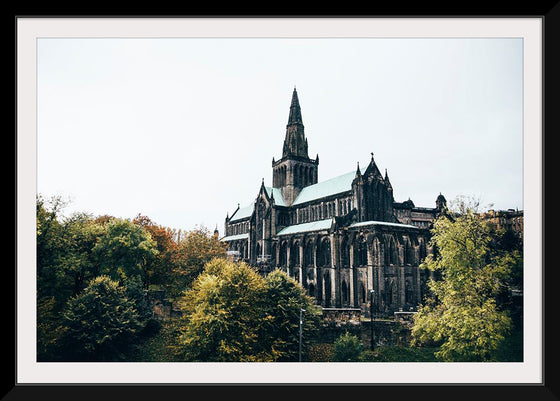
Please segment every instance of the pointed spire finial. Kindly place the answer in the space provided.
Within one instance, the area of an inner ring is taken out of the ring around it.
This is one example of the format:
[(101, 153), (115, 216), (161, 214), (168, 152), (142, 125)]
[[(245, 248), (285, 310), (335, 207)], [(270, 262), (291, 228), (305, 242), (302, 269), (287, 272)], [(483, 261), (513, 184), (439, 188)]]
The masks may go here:
[(288, 121), (288, 125), (293, 124), (302, 124), (301, 109), (299, 103), (298, 95), (296, 90), (294, 86), (294, 89), (291, 103), (290, 107), (290, 111)]

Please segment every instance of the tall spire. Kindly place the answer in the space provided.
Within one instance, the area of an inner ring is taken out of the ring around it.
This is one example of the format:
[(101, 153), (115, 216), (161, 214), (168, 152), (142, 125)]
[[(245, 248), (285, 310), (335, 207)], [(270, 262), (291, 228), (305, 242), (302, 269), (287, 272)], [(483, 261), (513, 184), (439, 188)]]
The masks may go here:
[(282, 158), (278, 160), (273, 159), (272, 167), (273, 169), (273, 188), (278, 188), (281, 190), (283, 199), (286, 205), (291, 205), (295, 200), (303, 188), (317, 183), (318, 177), (318, 169), (319, 159), (318, 154), (315, 160), (310, 159), (308, 155), (308, 142), (304, 132), (304, 126), (302, 120), (302, 115), (297, 91), (294, 85), (290, 107), (288, 122), (286, 129), (282, 153)]
[(295, 86), (294, 88), (290, 109), (289, 117), (288, 121), (288, 125), (297, 124), (303, 124), (302, 120), (301, 111), (301, 110), (297, 93)]
[(304, 126), (302, 121), (301, 110), (296, 89), (294, 88), (290, 108), (290, 109), (283, 149), (283, 157), (294, 156), (308, 158), (308, 146), (304, 132)]

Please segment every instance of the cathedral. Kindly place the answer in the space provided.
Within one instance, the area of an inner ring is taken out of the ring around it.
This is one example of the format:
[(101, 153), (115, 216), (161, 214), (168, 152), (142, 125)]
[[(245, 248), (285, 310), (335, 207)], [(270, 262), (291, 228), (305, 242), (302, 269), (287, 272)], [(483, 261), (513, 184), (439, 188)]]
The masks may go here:
[(222, 239), (227, 245), (228, 255), (256, 267), (264, 274), (275, 269), (281, 269), (297, 280), (323, 308), (358, 308), (366, 312), (387, 315), (400, 311), (414, 311), (422, 299), (430, 273), (419, 268), (420, 263), (432, 250), (429, 243), (431, 223), (446, 206), (444, 195), (437, 195), (434, 208), (416, 207), (412, 201), (395, 202), (391, 183), (386, 170), (382, 175), (372, 156), (368, 166), (362, 171), (359, 167), (336, 177), (318, 183), (319, 156), (310, 159), (297, 91), (294, 87), (281, 158), (272, 160), (272, 187), (262, 183), (253, 204), (237, 208), (225, 218), (225, 235)]

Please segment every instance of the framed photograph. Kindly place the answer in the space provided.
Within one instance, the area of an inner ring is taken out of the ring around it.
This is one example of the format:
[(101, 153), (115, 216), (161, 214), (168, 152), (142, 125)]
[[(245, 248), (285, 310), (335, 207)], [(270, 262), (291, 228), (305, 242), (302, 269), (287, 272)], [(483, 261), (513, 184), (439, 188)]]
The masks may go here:
[[(367, 391), (402, 394), (436, 388), (442, 396), (451, 396), (459, 388), (474, 396), (478, 385), (488, 394), (552, 396), (553, 377), (545, 364), (545, 288), (544, 239), (544, 129), (555, 114), (546, 97), (551, 93), (544, 55), (555, 52), (557, 6), (548, 13), (504, 16), (356, 16), (170, 17), (16, 16), (16, 132), (17, 206), (15, 391), (60, 387), (68, 394), (87, 386), (154, 386), (154, 391), (185, 385), (197, 387), (262, 386), (282, 391), (303, 386), (355, 388), (375, 385)], [(492, 361), (324, 362), (185, 362), (40, 360), (38, 342), (37, 303), (37, 198), (65, 200), (64, 218), (82, 213), (131, 221), (143, 217), (169, 229), (178, 240), (192, 230), (206, 230), (228, 245), (228, 256), (256, 266), (280, 267), (327, 311), (357, 313), (373, 332), (374, 316), (408, 319), (418, 312), (429, 276), (418, 267), (430, 248), (430, 230), (446, 204), (471, 195), (490, 219), (507, 218), (522, 240), (521, 309), (517, 356)], [(353, 241), (368, 237), (363, 256), (357, 242), (348, 245), (349, 266), (364, 266), (344, 270), (346, 234)], [(306, 242), (312, 243), (310, 269), (305, 270)], [(330, 238), (329, 248), (322, 248), (322, 238)]]

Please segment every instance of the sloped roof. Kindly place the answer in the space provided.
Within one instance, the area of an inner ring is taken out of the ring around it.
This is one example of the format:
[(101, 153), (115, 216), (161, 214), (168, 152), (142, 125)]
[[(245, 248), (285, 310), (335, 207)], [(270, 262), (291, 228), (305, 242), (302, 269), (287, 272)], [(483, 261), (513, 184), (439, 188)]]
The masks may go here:
[[(254, 208), (254, 203), (239, 209), (234, 213), (230, 219), (230, 221), (235, 221), (250, 217), (252, 215)], [(286, 206), (281, 190), (279, 188), (265, 187), (268, 196), (273, 197), (276, 205), (279, 206)]]
[(240, 208), (234, 213), (230, 219), (230, 221), (235, 221), (250, 217), (252, 214), (254, 208), (254, 204), (251, 204), (251, 205)]
[(373, 225), (381, 225), (397, 227), (408, 228), (419, 229), (416, 226), (399, 223), (395, 223), (379, 221), (363, 221), (365, 222), (360, 222), (354, 223), (349, 226), (349, 228), (353, 228), (358, 227)]
[(279, 236), (307, 232), (326, 230), (330, 229), (332, 225), (332, 219), (331, 218), (327, 219), (313, 222), (299, 224), (286, 227), (280, 231), (275, 235)]
[[(303, 188), (293, 204), (294, 205), (302, 204), (308, 202), (330, 196), (349, 191), (352, 189), (352, 182), (355, 177), (355, 172), (350, 172), (340, 176), (311, 185)], [(265, 187), (268, 196), (273, 197), (277, 206), (288, 206), (285, 202), (280, 188)], [(252, 204), (239, 209), (232, 216), (230, 221), (235, 221), (250, 217), (253, 212), (254, 204)]]
[(286, 206), (284, 199), (282, 195), (281, 189), (277, 188), (269, 187), (265, 187), (266, 190), (269, 197), (273, 196), (276, 205), (279, 206)]
[(245, 234), (240, 234), (223, 237), (221, 240), (224, 241), (230, 241), (244, 239), (248, 239), (249, 235), (248, 233), (243, 233)]
[(353, 171), (334, 178), (317, 183), (303, 188), (293, 204), (294, 205), (301, 204), (322, 198), (332, 195), (349, 191), (352, 189), (352, 183), (357, 172)]

